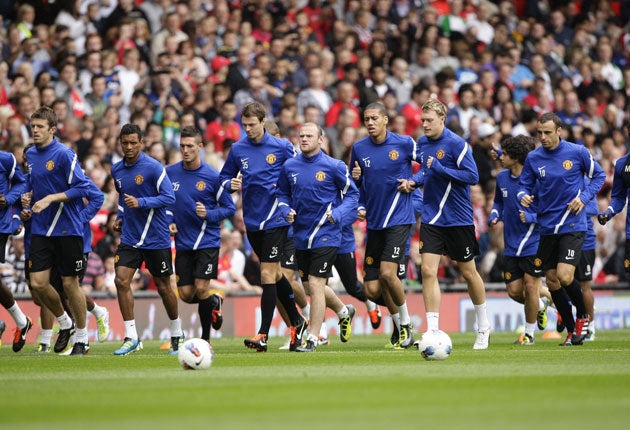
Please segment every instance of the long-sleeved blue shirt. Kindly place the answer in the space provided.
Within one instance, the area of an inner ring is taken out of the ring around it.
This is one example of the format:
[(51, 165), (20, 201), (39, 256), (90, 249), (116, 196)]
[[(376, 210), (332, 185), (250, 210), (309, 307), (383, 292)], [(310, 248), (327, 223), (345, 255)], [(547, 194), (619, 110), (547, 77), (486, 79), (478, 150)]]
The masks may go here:
[(497, 218), (504, 223), (503, 231), (504, 233), (504, 255), (512, 257), (524, 257), (536, 255), (540, 237), (539, 228), (536, 222), (535, 207), (527, 208), (527, 219), (525, 223), (521, 222), (519, 211), (526, 211), (520, 204), (517, 195), (519, 188), (519, 177), (512, 176), (510, 170), (506, 169), (497, 174), (494, 202), (489, 221)]
[(400, 184), (397, 179), (410, 179), (412, 175), (412, 167), (411, 162), (417, 159), (417, 145), (411, 137), (388, 132), (386, 138), (382, 143), (375, 143), (369, 135), (353, 144), (350, 166), (351, 170), (357, 161), (361, 169), (361, 176), (356, 183), (360, 188), (362, 194), (361, 201), (365, 206), (367, 218), (367, 228), (373, 230), (381, 230), (400, 225), (413, 224), (415, 220), (413, 212), (411, 193), (400, 192), (396, 189)]
[(282, 215), (278, 213), (278, 201), (276, 197), (277, 183), (281, 168), (285, 162), (295, 156), (296, 151), (288, 140), (275, 137), (266, 132), (263, 138), (259, 144), (246, 137), (238, 141), (231, 147), (230, 152), (220, 174), (220, 181), (226, 190), (230, 190), (230, 180), (240, 172), (242, 176), (243, 213), (245, 225), (249, 231), (261, 231), (289, 225)]
[[(464, 226), (473, 225), (473, 211), (470, 199), (470, 185), (478, 184), (479, 178), (478, 171), (469, 146), (463, 139), (445, 127), (442, 134), (436, 139), (429, 139), (425, 136), (419, 137), (418, 144), (422, 167), (420, 171), (423, 175), (423, 190), (424, 196), (421, 221), (426, 224), (445, 227), (450, 226)], [(429, 155), (434, 158), (430, 168), (426, 167)]]
[[(623, 210), (630, 196), (630, 165), (626, 166), (630, 161), (628, 158), (630, 154), (628, 154), (616, 161), (614, 171), (613, 183), (610, 203), (607, 210), (602, 213), (613, 217)], [(626, 237), (630, 239), (630, 217), (626, 217)], [(627, 183), (624, 179), (624, 174), (627, 178)]]
[(30, 182), (29, 186), (33, 191), (32, 205), (46, 196), (63, 192), (70, 200), (66, 202), (54, 203), (38, 214), (33, 213), (32, 219), (31, 234), (53, 237), (60, 236), (83, 236), (84, 226), (81, 215), (84, 208), (82, 197), (87, 197), (89, 193), (89, 181), (79, 164), (77, 155), (70, 149), (55, 139), (51, 143), (42, 148), (34, 146), (27, 150), (28, 167)]
[[(164, 167), (159, 162), (141, 152), (135, 163), (128, 165), (124, 159), (114, 164), (111, 170), (116, 189), (119, 194), (117, 219), (123, 219), (121, 239), (121, 243), (140, 249), (159, 249), (170, 248), (170, 239), (169, 220), (166, 212), (167, 208), (175, 202), (175, 197), (172, 185)], [(138, 200), (139, 208), (128, 208), (124, 201), (124, 194), (131, 195)]]
[[(279, 178), (277, 195), (282, 215), (286, 216), (292, 208), (296, 213), (293, 228), (296, 249), (301, 250), (340, 246), (343, 226), (356, 217), (359, 193), (348, 172), (347, 166), (341, 161), (332, 158), (321, 151), (311, 157), (301, 154), (294, 158), (287, 161), (283, 167)], [(331, 211), (334, 222), (329, 221), (326, 214)]]
[(92, 251), (91, 243), (92, 239), (92, 231), (89, 222), (96, 215), (103, 205), (104, 199), (103, 193), (92, 180), (88, 178), (89, 183), (88, 188), (87, 203), (81, 213), (81, 218), (84, 225), (83, 239), (84, 245), (83, 253), (88, 253)]
[(14, 213), (13, 207), (19, 200), (22, 193), (26, 191), (26, 179), (21, 171), (13, 154), (4, 151), (0, 151), (0, 195), (5, 196), (6, 206), (0, 210), (0, 234), (13, 234), (16, 230), (16, 224), (13, 217)]
[[(167, 212), (171, 217), (171, 222), (177, 225), (178, 231), (175, 237), (176, 250), (192, 250), (212, 248), (218, 248), (220, 244), (220, 235), (221, 221), (233, 215), (236, 209), (231, 196), (220, 183), (218, 171), (203, 161), (196, 170), (185, 169), (181, 161), (165, 168), (172, 183), (176, 201)], [(202, 219), (196, 213), (196, 202), (202, 203), (206, 210), (206, 217)]]
[[(605, 174), (600, 166), (592, 157), (589, 151), (584, 147), (561, 139), (558, 146), (552, 150), (546, 149), (542, 146), (530, 152), (527, 156), (520, 179), (519, 191), (517, 197), (520, 201), (523, 195), (533, 195), (538, 201), (538, 221), (541, 235), (551, 235), (582, 231), (586, 231), (586, 211), (582, 210), (577, 215), (570, 212), (567, 205), (577, 196), (585, 205), (595, 197), (605, 180)], [(539, 185), (537, 195), (532, 194), (537, 183)], [(584, 175), (590, 180), (587, 184), (584, 179)]]

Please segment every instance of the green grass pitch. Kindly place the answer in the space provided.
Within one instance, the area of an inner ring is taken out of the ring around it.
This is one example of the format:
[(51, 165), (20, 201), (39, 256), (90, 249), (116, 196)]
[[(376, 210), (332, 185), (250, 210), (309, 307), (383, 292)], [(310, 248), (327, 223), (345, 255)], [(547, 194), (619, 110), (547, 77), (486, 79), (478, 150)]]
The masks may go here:
[(534, 346), (513, 345), (514, 333), (494, 333), (488, 351), (472, 351), (473, 333), (451, 334), (454, 346), (452, 356), (444, 362), (425, 362), (416, 350), (398, 351), (384, 350), (385, 335), (355, 336), (345, 345), (335, 338), (330, 346), (320, 346), (315, 354), (300, 354), (277, 350), (285, 339), (271, 338), (268, 353), (257, 353), (244, 347), (241, 338), (213, 339), (215, 354), (213, 366), (207, 371), (185, 371), (179, 367), (176, 356), (168, 356), (157, 341), (146, 342), (143, 350), (126, 357), (112, 356), (119, 343), (93, 344), (89, 355), (84, 357), (38, 356), (33, 353), (34, 345), (29, 344), (17, 355), (7, 343), (0, 350), (0, 428), (5, 429), (243, 429), (247, 428), (348, 430), (357, 429), (626, 429), (630, 416), (630, 330), (598, 331), (596, 341), (573, 347), (558, 347), (558, 339), (537, 339)]

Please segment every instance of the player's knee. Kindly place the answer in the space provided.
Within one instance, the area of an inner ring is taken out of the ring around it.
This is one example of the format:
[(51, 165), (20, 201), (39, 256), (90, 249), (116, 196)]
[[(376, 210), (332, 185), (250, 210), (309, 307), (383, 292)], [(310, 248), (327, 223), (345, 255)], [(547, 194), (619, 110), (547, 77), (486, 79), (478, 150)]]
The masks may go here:
[(570, 285), (573, 281), (574, 277), (573, 273), (569, 272), (558, 272), (557, 276), (559, 281), (562, 286), (566, 286)]

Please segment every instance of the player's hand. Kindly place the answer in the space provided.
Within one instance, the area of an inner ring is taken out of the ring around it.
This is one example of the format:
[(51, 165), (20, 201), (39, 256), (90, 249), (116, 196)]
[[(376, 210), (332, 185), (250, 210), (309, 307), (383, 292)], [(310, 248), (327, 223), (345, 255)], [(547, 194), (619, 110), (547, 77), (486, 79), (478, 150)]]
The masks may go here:
[(230, 184), (231, 191), (237, 191), (241, 189), (242, 185), (242, 175), (240, 171), (236, 177), (231, 179)]
[(200, 202), (196, 202), (196, 204), (195, 211), (197, 216), (202, 219), (205, 219), (207, 215), (206, 207)]
[(31, 219), (32, 213), (30, 209), (22, 209), (20, 213), (20, 220), (23, 222), (25, 222)]
[(362, 171), (358, 161), (355, 161), (355, 163), (353, 167), (351, 172), (353, 180), (357, 180), (361, 177), (362, 173)]
[(610, 213), (604, 212), (599, 214), (598, 214), (597, 218), (600, 225), (604, 226), (610, 219)]
[(290, 209), (289, 213), (287, 214), (285, 218), (287, 222), (292, 223), (296, 220), (295, 219), (296, 212), (294, 209)]
[(171, 223), (170, 225), (169, 223), (169, 230), (171, 235), (175, 235), (179, 232), (178, 231), (177, 227), (175, 223)]
[(326, 214), (328, 221), (333, 224), (335, 223), (335, 221), (332, 215), (332, 211), (328, 211)]
[(526, 215), (524, 211), (520, 210), (519, 211), (519, 219), (520, 219), (522, 223), (526, 223)]
[(360, 209), (362, 210), (358, 210), (357, 215), (357, 219), (360, 221), (364, 221), (366, 218), (366, 210), (364, 209)]
[(499, 219), (500, 218), (496, 217), (488, 221), (488, 226), (491, 227), (497, 225), (499, 221)]
[(2, 194), (0, 194), (0, 209), (3, 209), (7, 207), (6, 197)]
[(584, 204), (579, 197), (575, 197), (572, 201), (567, 204), (568, 208), (569, 209), (571, 213), (576, 215), (580, 213), (584, 206)]
[(30, 208), (32, 199), (32, 191), (30, 192), (21, 194), (21, 203), (24, 209), (29, 208)]
[(113, 230), (117, 232), (121, 232), (122, 230), (123, 219), (116, 219), (113, 225)]
[(33, 205), (32, 210), (35, 214), (39, 214), (40, 213), (50, 206), (51, 203), (47, 196), (37, 202)]
[(126, 205), (130, 208), (136, 209), (134, 208), (139, 208), (139, 203), (137, 199), (137, 198), (128, 194), (124, 194), (124, 201)]
[(23, 224), (21, 222), (18, 227), (14, 233), (12, 234), (15, 235), (19, 235), (22, 231), (24, 228)]
[(523, 207), (528, 207), (533, 203), (534, 197), (533, 195), (524, 195), (521, 199), (521, 201), (520, 202)]
[(415, 183), (413, 180), (401, 179), (397, 179), (397, 180), (400, 184), (397, 188), (397, 190), (406, 193), (410, 193), (414, 191), (415, 187)]

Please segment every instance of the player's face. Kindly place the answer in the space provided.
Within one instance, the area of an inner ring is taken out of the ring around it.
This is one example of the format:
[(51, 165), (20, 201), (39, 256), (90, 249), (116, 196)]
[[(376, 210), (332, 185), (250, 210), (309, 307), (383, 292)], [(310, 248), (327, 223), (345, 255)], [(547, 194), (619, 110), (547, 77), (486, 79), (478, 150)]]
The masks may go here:
[(501, 163), (504, 168), (509, 168), (516, 163), (514, 161), (506, 152), (502, 152), (502, 153), (499, 159)]
[(422, 124), (424, 133), (427, 138), (432, 139), (437, 139), (443, 133), (445, 121), (445, 117), (440, 117), (434, 110), (422, 111)]
[(265, 120), (260, 121), (257, 117), (242, 117), (242, 125), (248, 137), (252, 140), (256, 142), (260, 142), (264, 136), (265, 128), (264, 129)]
[(548, 121), (544, 123), (537, 122), (537, 135), (540, 141), (542, 146), (547, 149), (553, 150), (559, 145), (560, 139), (560, 131), (561, 129), (556, 126), (553, 121)]
[(201, 142), (198, 143), (194, 137), (182, 137), (180, 143), (180, 150), (182, 157), (183, 162), (187, 164), (191, 164), (198, 161), (201, 148)]
[(131, 163), (135, 162), (138, 158), (141, 151), (143, 147), (143, 143), (138, 134), (133, 133), (135, 134), (123, 135), (120, 139), (123, 153), (126, 163)]
[(364, 124), (367, 129), (368, 133), (372, 139), (378, 142), (382, 141), (386, 135), (388, 121), (388, 117), (382, 114), (379, 110), (375, 109), (369, 109), (364, 112)]
[(312, 124), (304, 125), (300, 130), (299, 134), (300, 144), (300, 148), (303, 154), (310, 157), (314, 155), (319, 152), (322, 138), (322, 136), (319, 136), (319, 132), (316, 126)]
[(33, 139), (34, 143), (38, 146), (46, 145), (52, 141), (55, 130), (56, 132), (56, 127), (49, 127), (47, 120), (43, 119), (31, 119), (31, 128), (33, 135)]

